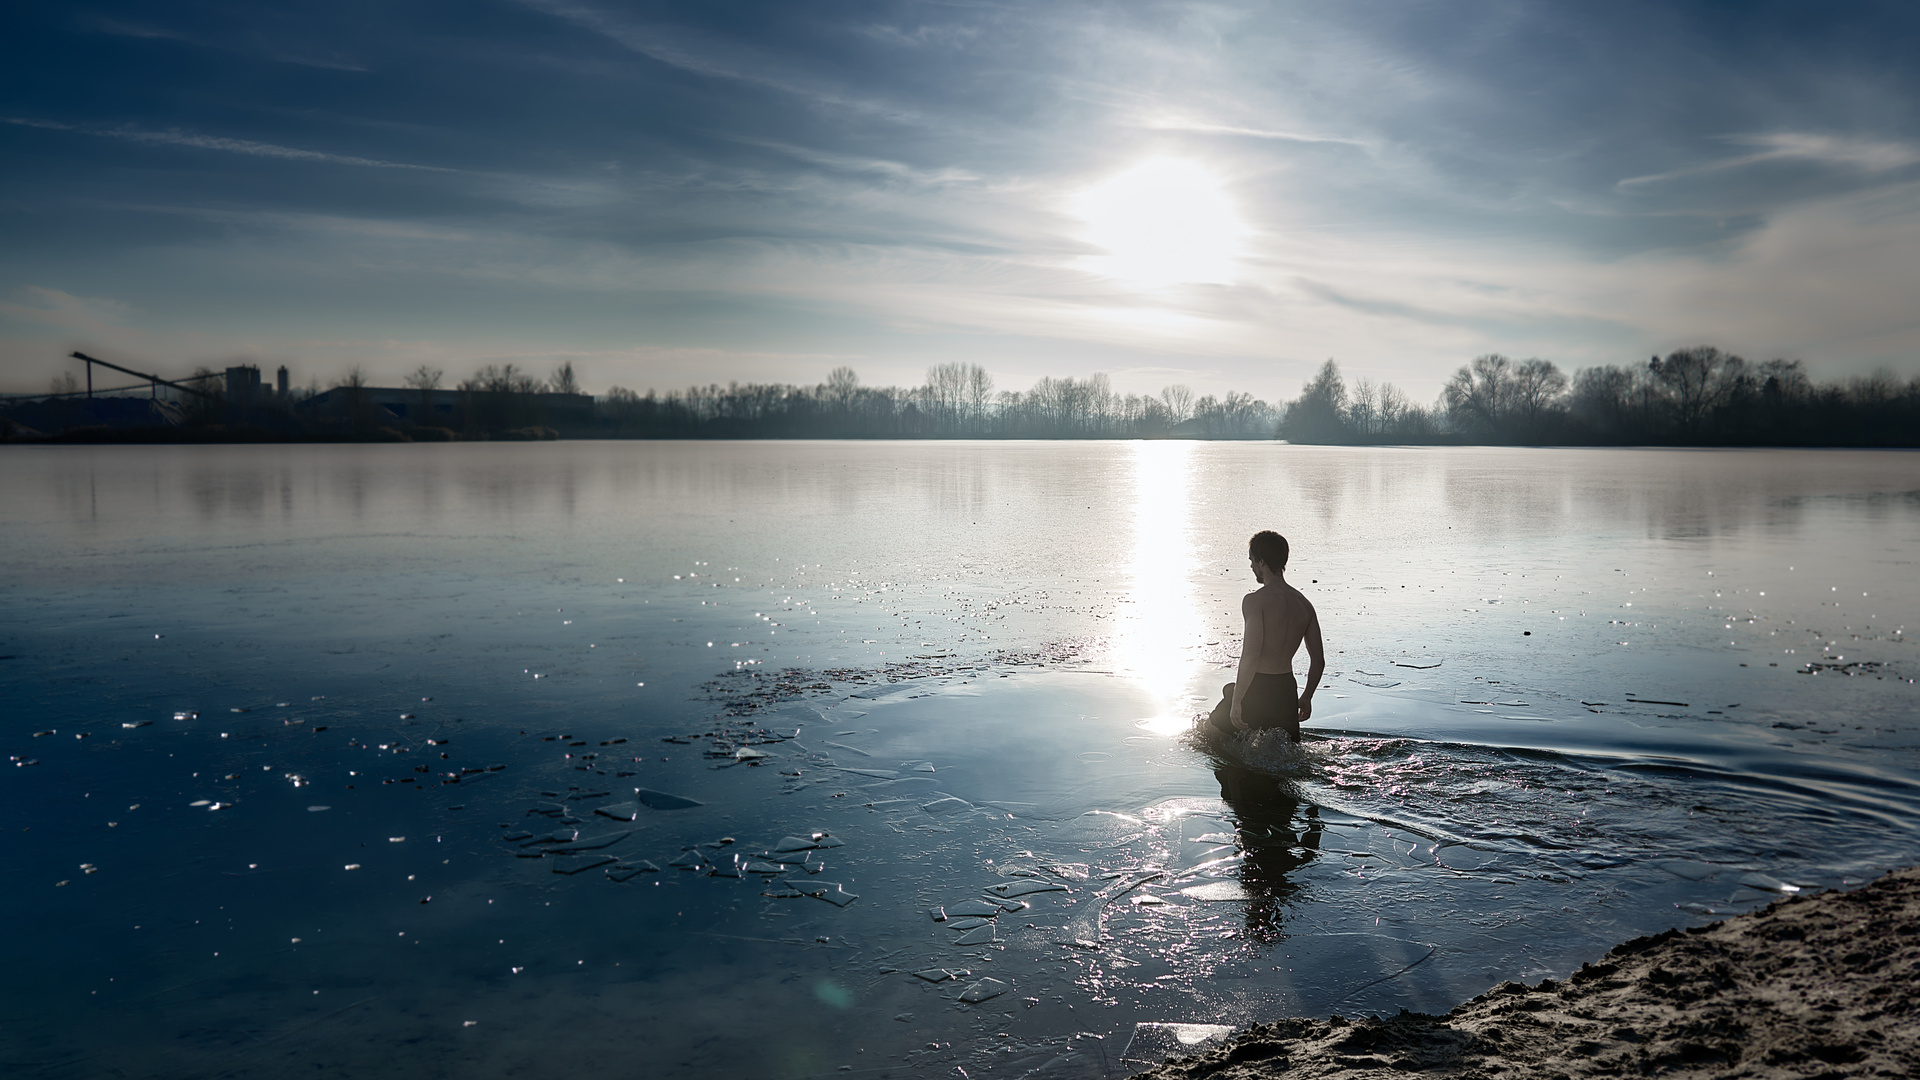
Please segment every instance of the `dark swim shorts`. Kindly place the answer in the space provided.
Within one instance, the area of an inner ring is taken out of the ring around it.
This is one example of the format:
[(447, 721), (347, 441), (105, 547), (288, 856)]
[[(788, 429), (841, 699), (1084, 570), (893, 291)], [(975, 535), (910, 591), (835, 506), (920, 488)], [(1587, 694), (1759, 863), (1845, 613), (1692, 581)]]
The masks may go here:
[[(1298, 688), (1294, 675), (1289, 673), (1257, 673), (1242, 702), (1242, 720), (1252, 729), (1282, 728), (1287, 732), (1289, 740), (1296, 743), (1301, 741), (1298, 713)], [(1235, 684), (1229, 682), (1223, 689), (1223, 699), (1212, 712), (1208, 722), (1220, 732), (1229, 735), (1237, 733), (1231, 722), (1231, 700)]]

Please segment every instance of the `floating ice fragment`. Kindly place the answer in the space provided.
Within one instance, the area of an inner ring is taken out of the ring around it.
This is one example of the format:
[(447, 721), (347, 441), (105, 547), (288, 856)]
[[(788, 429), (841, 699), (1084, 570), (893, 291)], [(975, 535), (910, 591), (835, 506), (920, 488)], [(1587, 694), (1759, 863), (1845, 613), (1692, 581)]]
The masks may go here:
[(763, 890), (762, 896), (773, 898), (788, 899), (800, 897), (807, 894), (787, 883), (782, 881), (770, 881)]
[(388, 838), (390, 843), (397, 843), (404, 842), (406, 838), (402, 836)]
[(1712, 877), (1716, 871), (1710, 864), (1689, 860), (1672, 859), (1663, 861), (1656, 864), (1660, 869), (1683, 879), (1693, 881), (1701, 881)]
[(1764, 873), (1752, 872), (1743, 874), (1738, 880), (1739, 884), (1755, 889), (1790, 894), (1802, 891), (1799, 886), (1789, 884)]
[(824, 833), (814, 835), (814, 846), (822, 850), (836, 848), (844, 846), (844, 841)]
[(933, 921), (938, 922), (944, 922), (948, 920), (948, 915), (943, 907), (936, 906), (927, 910)]
[(1088, 864), (1069, 863), (1044, 864), (1041, 869), (1055, 876), (1075, 881), (1084, 881), (1089, 878), (1090, 872)]
[(1180, 890), (1182, 894), (1199, 900), (1210, 901), (1235, 901), (1252, 899), (1252, 896), (1241, 883), (1232, 881), (1216, 881), (1193, 886)]
[(921, 810), (936, 816), (944, 816), (950, 814), (973, 809), (972, 804), (966, 801), (953, 796), (947, 795), (921, 806)]
[(929, 982), (936, 983), (959, 977), (962, 972), (936, 967), (931, 967), (911, 972), (916, 977)]
[(944, 909), (949, 919), (964, 917), (995, 917), (1001, 913), (1000, 906), (983, 900), (970, 899), (958, 903), (947, 905)]
[(620, 821), (632, 821), (637, 819), (642, 810), (642, 806), (638, 801), (613, 804), (597, 807), (593, 813)]
[(308, 812), (323, 812), (331, 809), (331, 807), (327, 805), (311, 805), (307, 807)]
[(988, 977), (980, 980), (965, 989), (959, 996), (960, 1001), (968, 1003), (981, 1003), (1007, 992), (1008, 986), (998, 980)]
[(818, 846), (813, 839), (794, 836), (785, 836), (774, 846), (773, 851), (777, 853), (786, 853), (810, 850)]
[(992, 924), (992, 918), (986, 917), (969, 916), (945, 920), (947, 927), (954, 930), (968, 930)]
[(964, 933), (953, 942), (957, 946), (966, 947), (991, 944), (997, 941), (994, 924), (989, 921), (984, 924)]
[(838, 907), (845, 907), (857, 899), (859, 895), (847, 892), (839, 884), (828, 882), (812, 882), (808, 890), (809, 894), (833, 904)]
[(600, 855), (578, 855), (570, 853), (556, 853), (548, 858), (553, 873), (572, 875), (614, 863), (616, 859), (612, 856)]
[(741, 865), (742, 872), (751, 873), (777, 874), (785, 872), (786, 867), (777, 864), (755, 860), (748, 860)]
[(598, 850), (610, 847), (632, 834), (633, 830), (626, 830), (619, 832), (581, 839), (569, 845), (567, 850), (572, 852)]
[(669, 862), (668, 866), (688, 870), (697, 869), (707, 864), (705, 857), (697, 851), (689, 851)]
[(361, 864), (356, 863), (345, 864), (344, 869), (348, 871), (356, 870), (361, 868)]
[(1026, 879), (1006, 882), (988, 887), (985, 891), (991, 894), (1008, 899), (1040, 892), (1069, 891), (1067, 886), (1052, 882), (1032, 879)]
[(695, 800), (646, 788), (635, 788), (635, 794), (639, 802), (653, 810), (674, 810), (696, 807), (704, 804)]
[(197, 807), (209, 805), (210, 801), (211, 800), (202, 799), (196, 800), (190, 803), (190, 807)]
[(1193, 1048), (1212, 1043), (1224, 1042), (1234, 1029), (1226, 1025), (1175, 1023), (1138, 1023), (1126, 1047), (1121, 1054), (1121, 1061), (1158, 1064), (1175, 1055), (1191, 1053)]

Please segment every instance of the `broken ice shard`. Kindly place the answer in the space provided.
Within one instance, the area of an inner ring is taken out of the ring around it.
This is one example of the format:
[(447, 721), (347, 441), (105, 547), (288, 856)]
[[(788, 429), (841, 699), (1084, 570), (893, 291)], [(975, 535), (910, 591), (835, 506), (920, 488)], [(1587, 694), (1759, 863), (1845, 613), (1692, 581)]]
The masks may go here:
[(645, 788), (635, 788), (635, 794), (638, 801), (653, 810), (675, 810), (695, 807), (705, 805), (700, 802), (680, 796)]
[(967, 1003), (977, 1003), (989, 1000), (1002, 994), (1008, 989), (1007, 985), (991, 977), (981, 979), (965, 989), (958, 999)]
[(1069, 891), (1066, 886), (1051, 882), (1031, 879), (1004, 882), (990, 887), (984, 890), (994, 895), (1008, 899), (1040, 892), (1061, 891)]

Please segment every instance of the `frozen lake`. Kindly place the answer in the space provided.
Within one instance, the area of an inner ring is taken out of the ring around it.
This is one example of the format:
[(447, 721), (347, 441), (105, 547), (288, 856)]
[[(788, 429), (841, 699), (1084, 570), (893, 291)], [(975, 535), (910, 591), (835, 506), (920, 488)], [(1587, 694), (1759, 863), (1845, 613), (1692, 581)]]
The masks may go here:
[[(1892, 452), (1312, 448), (1240, 443), (583, 443), (377, 446), (7, 448), (0, 476), (6, 859), (0, 903), (15, 934), (0, 1021), (9, 1072), (29, 1076), (640, 1075), (1117, 1076), (1226, 1026), (1288, 1013), (1441, 1011), (1501, 980), (1563, 975), (1619, 940), (1920, 862), (1920, 721), (1906, 624), (1920, 608), (1920, 455)], [(1212, 759), (1183, 736), (1233, 674), (1247, 535), (1266, 527), (1293, 542), (1289, 578), (1317, 603), (1330, 657), (1304, 757), (1269, 772)]]

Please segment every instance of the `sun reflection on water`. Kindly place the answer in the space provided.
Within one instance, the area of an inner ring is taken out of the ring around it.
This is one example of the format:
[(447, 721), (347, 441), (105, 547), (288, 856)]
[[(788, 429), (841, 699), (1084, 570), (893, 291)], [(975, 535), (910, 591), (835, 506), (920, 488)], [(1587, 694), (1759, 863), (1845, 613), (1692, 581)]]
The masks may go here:
[(1125, 673), (1142, 685), (1153, 704), (1153, 713), (1142, 722), (1143, 729), (1168, 736), (1184, 731), (1190, 722), (1191, 705), (1185, 698), (1203, 663), (1199, 651), (1204, 629), (1193, 580), (1195, 557), (1189, 526), (1190, 474), (1194, 460), (1194, 444), (1184, 441), (1134, 443), (1135, 518), (1129, 564), (1131, 590), (1122, 611), (1115, 654)]

